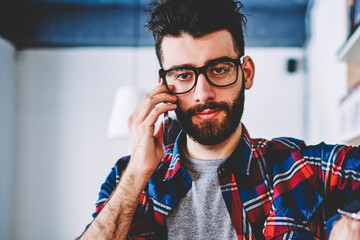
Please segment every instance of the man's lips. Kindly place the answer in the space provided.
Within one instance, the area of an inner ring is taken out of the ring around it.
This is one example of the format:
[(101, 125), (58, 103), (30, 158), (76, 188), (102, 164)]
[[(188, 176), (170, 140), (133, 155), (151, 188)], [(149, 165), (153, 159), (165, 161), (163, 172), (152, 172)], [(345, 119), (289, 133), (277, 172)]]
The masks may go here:
[(215, 118), (216, 116), (220, 114), (222, 110), (220, 109), (206, 109), (200, 112), (196, 112), (194, 115), (194, 117), (195, 117), (202, 120), (207, 120)]

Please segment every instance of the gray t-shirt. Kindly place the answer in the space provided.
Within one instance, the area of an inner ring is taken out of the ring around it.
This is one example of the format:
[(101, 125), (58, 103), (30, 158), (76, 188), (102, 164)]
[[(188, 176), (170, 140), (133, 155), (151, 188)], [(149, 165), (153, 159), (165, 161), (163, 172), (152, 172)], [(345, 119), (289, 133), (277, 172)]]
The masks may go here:
[(182, 164), (188, 172), (192, 180), (192, 187), (186, 195), (174, 208), (166, 219), (165, 223), (168, 229), (168, 240), (201, 239), (237, 239), (236, 233), (231, 221), (230, 216), (223, 199), (218, 180), (217, 169), (220, 164), (227, 159), (222, 159), (209, 161), (207, 160), (196, 160), (189, 157), (183, 159)]

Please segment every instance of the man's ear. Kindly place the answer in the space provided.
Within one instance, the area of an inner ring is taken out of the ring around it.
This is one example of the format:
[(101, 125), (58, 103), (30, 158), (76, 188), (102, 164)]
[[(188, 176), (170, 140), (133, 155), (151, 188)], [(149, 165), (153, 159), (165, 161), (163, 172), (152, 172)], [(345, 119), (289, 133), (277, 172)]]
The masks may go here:
[(242, 68), (244, 73), (245, 79), (245, 89), (247, 89), (247, 90), (251, 88), (253, 84), (255, 72), (255, 65), (251, 57), (250, 56), (246, 56), (243, 61)]
[(161, 85), (163, 84), (162, 79), (159, 75), (158, 77), (158, 84)]

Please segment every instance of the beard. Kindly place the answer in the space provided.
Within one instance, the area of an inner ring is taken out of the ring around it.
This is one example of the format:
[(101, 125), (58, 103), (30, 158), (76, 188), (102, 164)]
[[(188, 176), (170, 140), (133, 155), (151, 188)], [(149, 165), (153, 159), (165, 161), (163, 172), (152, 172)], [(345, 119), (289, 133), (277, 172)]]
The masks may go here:
[[(189, 137), (193, 140), (203, 145), (216, 145), (224, 141), (230, 137), (236, 130), (240, 123), (241, 118), (243, 113), (244, 105), (244, 81), (241, 89), (233, 101), (229, 103), (224, 101), (220, 102), (208, 102), (204, 104), (200, 104), (193, 107), (185, 111), (184, 111), (179, 107), (175, 110), (177, 117), (177, 119), (182, 128)], [(192, 121), (192, 117), (205, 109), (210, 109), (223, 110), (226, 114), (224, 118), (218, 119), (203, 120), (199, 123), (195, 123)]]

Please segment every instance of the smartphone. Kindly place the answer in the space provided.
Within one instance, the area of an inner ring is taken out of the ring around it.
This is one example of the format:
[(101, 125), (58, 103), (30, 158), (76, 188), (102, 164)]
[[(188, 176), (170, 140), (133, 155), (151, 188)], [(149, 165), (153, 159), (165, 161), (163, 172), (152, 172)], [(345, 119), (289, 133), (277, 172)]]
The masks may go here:
[[(163, 132), (164, 132), (163, 139), (163, 145), (165, 146), (169, 144), (169, 123), (170, 119), (169, 121), (169, 116), (168, 112), (165, 112), (163, 115), (163, 129), (164, 127)], [(163, 80), (159, 75), (159, 83), (161, 80), (162, 84), (166, 85), (165, 84)], [(165, 101), (164, 103), (166, 103)]]
[(356, 219), (360, 219), (360, 213), (359, 215), (360, 207), (360, 200), (353, 200), (353, 201), (349, 203), (349, 204), (342, 208), (339, 208), (337, 212), (343, 215), (348, 216), (350, 218)]
[(167, 145), (169, 140), (169, 120), (170, 122), (168, 112), (166, 112), (162, 115), (164, 115), (163, 126), (164, 130), (163, 133), (164, 131), (163, 145)]

